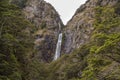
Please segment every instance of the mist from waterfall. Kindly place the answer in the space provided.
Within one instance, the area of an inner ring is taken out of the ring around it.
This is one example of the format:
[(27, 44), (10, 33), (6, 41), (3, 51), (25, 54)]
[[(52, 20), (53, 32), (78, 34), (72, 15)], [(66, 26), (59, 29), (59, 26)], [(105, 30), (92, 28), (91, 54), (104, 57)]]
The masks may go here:
[(57, 60), (60, 56), (61, 49), (62, 39), (62, 33), (60, 33), (58, 39), (56, 50), (54, 58), (54, 60)]

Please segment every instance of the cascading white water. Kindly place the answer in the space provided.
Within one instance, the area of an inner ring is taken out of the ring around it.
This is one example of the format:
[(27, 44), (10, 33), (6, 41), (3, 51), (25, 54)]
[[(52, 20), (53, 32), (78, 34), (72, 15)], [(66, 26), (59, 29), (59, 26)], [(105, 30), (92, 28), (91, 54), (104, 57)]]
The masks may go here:
[(60, 33), (58, 39), (56, 50), (54, 58), (54, 60), (57, 60), (60, 56), (61, 47), (62, 41), (62, 33)]

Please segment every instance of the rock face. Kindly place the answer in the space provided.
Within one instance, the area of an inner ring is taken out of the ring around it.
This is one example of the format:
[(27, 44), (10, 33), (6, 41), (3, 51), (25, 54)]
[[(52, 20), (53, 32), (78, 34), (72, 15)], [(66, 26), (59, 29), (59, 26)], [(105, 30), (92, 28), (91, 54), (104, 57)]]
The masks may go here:
[(95, 15), (95, 8), (98, 6), (114, 6), (117, 2), (119, 0), (106, 0), (108, 1), (104, 0), (89, 0), (78, 9), (77, 10), (75, 14), (71, 20), (69, 21), (64, 30), (65, 36), (65, 40), (64, 51), (62, 52), (67, 53), (69, 53), (73, 51), (75, 49), (80, 47), (80, 46), (89, 42), (91, 35), (92, 31), (93, 33), (94, 27), (93, 27)]
[(57, 12), (50, 4), (45, 2), (46, 1), (40, 0), (30, 0), (26, 3), (26, 7), (22, 10), (25, 10), (23, 11), (27, 19), (31, 21), (36, 27), (36, 31), (34, 35), (35, 37), (35, 49), (39, 50), (36, 52), (38, 52), (37, 55), (35, 54), (36, 57), (43, 61), (48, 62), (52, 60), (53, 58), (53, 54), (54, 56), (57, 40), (58, 34), (60, 30), (59, 27), (59, 23), (62, 27), (63, 25), (63, 24)]
[[(63, 49), (62, 49), (64, 53), (72, 53), (68, 55), (65, 54), (59, 59), (50, 63), (44, 63), (51, 61), (55, 52), (56, 45), (59, 31), (61, 32), (63, 26), (62, 22), (57, 13), (51, 5), (42, 0), (30, 0), (21, 7), (21, 3), (27, 0), (13, 0), (13, 3), (18, 5), (21, 9), (24, 7), (23, 11), (25, 15), (28, 20), (24, 19), (22, 12), (14, 5), (7, 2), (9, 0), (1, 0), (0, 3), (0, 32), (0, 80), (79, 80), (120, 80), (120, 0), (89, 0), (77, 10), (75, 14), (64, 29), (63, 44)], [(35, 26), (35, 27), (31, 24), (32, 22)], [(20, 1), (17, 4), (16, 1)], [(57, 26), (61, 24), (61, 27)]]
[[(68, 23), (66, 27), (64, 29), (65, 38), (64, 43), (65, 43), (64, 48), (65, 48), (64, 53), (72, 53), (68, 55), (67, 54), (63, 56), (58, 60), (57, 61), (50, 64), (50, 72), (49, 72), (51, 76), (49, 76), (46, 80), (71, 80), (120, 80), (120, 34), (120, 0), (88, 0), (87, 2), (78, 9), (73, 17)], [(50, 73), (53, 72), (52, 74)]]

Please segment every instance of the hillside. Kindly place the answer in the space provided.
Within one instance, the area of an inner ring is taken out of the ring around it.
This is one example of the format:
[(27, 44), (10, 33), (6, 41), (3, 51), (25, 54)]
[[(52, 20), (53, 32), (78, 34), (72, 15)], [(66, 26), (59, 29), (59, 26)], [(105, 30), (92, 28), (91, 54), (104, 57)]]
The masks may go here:
[[(53, 59), (54, 54), (55, 50), (57, 37), (60, 30), (58, 25), (64, 26), (63, 25), (61, 19), (60, 19), (58, 14), (55, 10), (50, 4), (45, 2), (46, 1), (41, 0), (41, 4), (39, 1), (30, 0), (32, 1), (22, 0), (9, 0), (11, 1), (5, 0), (1, 0), (0, 3), (0, 80), (33, 80), (37, 79), (38, 80), (40, 79), (41, 80), (44, 74), (42, 75), (41, 74), (44, 70), (44, 68), (42, 72), (41, 68), (44, 66), (43, 62), (47, 63), (52, 61)], [(31, 8), (36, 7), (36, 10), (35, 10)], [(34, 14), (33, 12), (32, 10), (34, 10)], [(40, 71), (37, 70), (40, 69)], [(33, 15), (32, 17), (30, 16)], [(38, 76), (39, 75), (40, 75), (42, 76)]]
[(33, 49), (32, 51), (33, 46), (34, 46), (32, 33), (34, 32), (34, 27), (28, 20), (24, 19), (24, 18), (23, 14), (22, 14), (20, 9), (14, 5), (10, 4), (7, 0), (1, 0), (0, 3), (0, 80), (22, 80), (24, 73), (26, 68), (24, 68), (29, 61), (30, 60), (28, 60), (34, 51)]
[[(1, 0), (0, 3), (0, 80), (120, 80), (120, 23), (120, 0), (87, 0), (85, 4), (79, 7), (76, 12), (66, 26), (64, 26), (57, 12), (52, 5), (48, 3), (43, 0)], [(63, 33), (61, 55), (60, 59), (53, 61), (53, 59), (55, 52), (58, 36), (61, 32)]]
[(57, 61), (51, 63), (49, 68), (50, 70), (50, 72), (54, 72), (55, 73), (50, 73), (50, 77), (49, 80), (52, 80), (53, 78), (56, 80), (120, 80), (120, 76), (119, 78), (120, 72), (120, 59), (119, 61), (120, 55), (120, 11), (119, 13), (120, 7), (120, 1), (116, 0), (106, 0), (108, 1), (102, 0), (89, 0), (78, 9), (73, 17), (68, 23), (66, 27), (64, 29), (65, 38), (64, 39), (64, 43), (65, 43), (63, 52), (66, 53), (70, 53), (65, 55), (64, 55)]

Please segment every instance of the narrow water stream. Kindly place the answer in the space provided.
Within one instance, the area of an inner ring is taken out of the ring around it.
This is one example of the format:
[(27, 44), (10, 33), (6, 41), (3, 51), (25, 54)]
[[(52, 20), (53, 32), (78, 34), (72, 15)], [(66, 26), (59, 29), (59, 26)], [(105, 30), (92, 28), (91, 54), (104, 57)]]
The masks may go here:
[(60, 56), (61, 49), (62, 39), (62, 33), (59, 33), (58, 42), (57, 41), (56, 52), (55, 53), (54, 60), (57, 60)]

